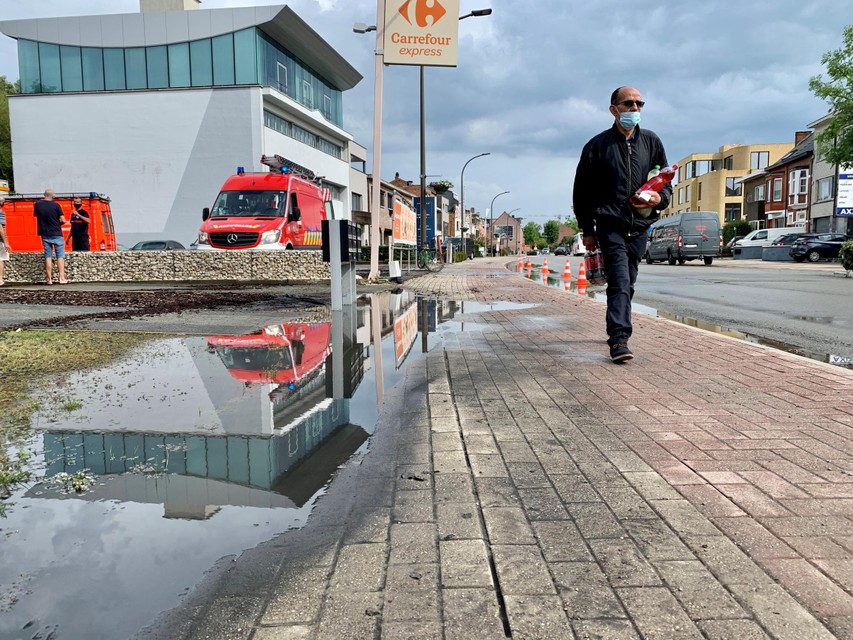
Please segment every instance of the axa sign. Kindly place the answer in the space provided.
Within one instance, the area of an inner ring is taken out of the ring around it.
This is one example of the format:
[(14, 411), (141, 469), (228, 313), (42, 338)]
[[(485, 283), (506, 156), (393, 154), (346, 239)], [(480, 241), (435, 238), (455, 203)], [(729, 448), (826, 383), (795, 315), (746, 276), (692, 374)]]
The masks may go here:
[(457, 47), (460, 0), (385, 0), (384, 64), (438, 66), (456, 66), (458, 51)]

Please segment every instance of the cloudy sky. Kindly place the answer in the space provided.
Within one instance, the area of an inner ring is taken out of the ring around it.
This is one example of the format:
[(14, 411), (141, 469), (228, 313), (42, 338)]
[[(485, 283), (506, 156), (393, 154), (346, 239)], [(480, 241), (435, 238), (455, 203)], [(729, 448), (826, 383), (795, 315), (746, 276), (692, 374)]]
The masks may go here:
[[(671, 162), (695, 152), (715, 152), (721, 145), (793, 142), (794, 132), (827, 113), (827, 106), (808, 91), (808, 78), (821, 72), (820, 55), (842, 45), (842, 28), (853, 20), (846, 3), (835, 0), (686, 0), (678, 2), (595, 0), (461, 0), (461, 11), (492, 7), (492, 16), (461, 21), (459, 67), (425, 69), (427, 174), (450, 180), (459, 188), (460, 171), (468, 158), (486, 151), (492, 155), (473, 161), (465, 171), (465, 201), (485, 214), (496, 193), (511, 191), (495, 202), (496, 213), (519, 208), (515, 215), (538, 223), (569, 214), (574, 171), (582, 145), (593, 135), (610, 126), (609, 95), (615, 87), (629, 83), (640, 89), (646, 102), (642, 124), (660, 134)], [(370, 150), (372, 139), (375, 34), (353, 34), (353, 23), (376, 23), (376, 0), (294, 0), (288, 4), (363, 74), (365, 80), (344, 95), (345, 128)], [(396, 173), (417, 183), (419, 171), (419, 100), (417, 67), (385, 67), (382, 176), (389, 180)], [(137, 12), (139, 0), (0, 0), (0, 19)], [(18, 78), (16, 42), (0, 35), (0, 76)], [(202, 9), (283, 3), (264, 0), (203, 0)]]

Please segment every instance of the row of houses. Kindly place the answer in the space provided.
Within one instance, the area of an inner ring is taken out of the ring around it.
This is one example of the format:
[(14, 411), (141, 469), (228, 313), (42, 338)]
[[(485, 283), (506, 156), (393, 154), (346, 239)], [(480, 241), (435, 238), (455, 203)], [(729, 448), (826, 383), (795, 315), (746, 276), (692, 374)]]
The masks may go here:
[(670, 206), (662, 213), (666, 216), (687, 211), (717, 211), (723, 223), (746, 219), (753, 228), (800, 227), (811, 233), (831, 232), (853, 234), (853, 216), (837, 207), (839, 167), (828, 162), (820, 152), (815, 138), (828, 125), (832, 116), (828, 115), (808, 125), (808, 130), (796, 131), (792, 144), (723, 145), (717, 152), (691, 154), (681, 160)]

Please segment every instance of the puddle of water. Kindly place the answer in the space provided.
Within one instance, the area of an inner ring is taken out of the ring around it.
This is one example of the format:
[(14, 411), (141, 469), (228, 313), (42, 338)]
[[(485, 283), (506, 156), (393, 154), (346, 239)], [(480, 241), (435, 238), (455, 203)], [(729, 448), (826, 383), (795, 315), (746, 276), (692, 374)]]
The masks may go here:
[[(652, 316), (664, 318), (694, 327), (777, 349), (841, 367), (853, 369), (853, 357), (841, 355), (813, 352), (785, 342), (753, 335), (681, 315), (673, 314), (634, 302), (632, 302), (632, 310)], [(606, 292), (602, 289), (607, 284), (603, 282), (594, 282), (582, 288), (577, 285), (576, 279), (568, 280), (562, 278), (562, 271), (556, 273), (542, 274), (541, 269), (529, 269), (525, 268), (521, 270), (525, 277), (541, 284), (606, 302)], [(831, 324), (835, 319), (826, 317), (793, 316), (797, 319), (827, 324)]]
[(524, 310), (534, 308), (535, 304), (500, 301), (481, 302), (475, 301), (454, 301), (445, 304), (451, 305), (455, 312), (449, 315), (442, 327), (447, 330), (460, 332), (475, 331), (491, 331), (496, 329), (496, 325), (480, 321), (484, 313)]
[[(249, 549), (281, 532), (303, 525), (338, 467), (366, 450), (376, 423), (383, 393), (401, 379), (406, 365), (438, 342), (439, 306), (399, 293), (374, 295), (328, 322), (275, 324), (245, 336), (213, 336), (151, 341), (113, 366), (63, 377), (55, 403), (47, 406), (35, 417), (36, 434), (30, 445), (36, 481), (14, 493), (8, 503), (7, 518), (0, 521), (0, 638), (48, 636), (94, 639), (128, 637), (181, 600), (219, 559)], [(78, 494), (70, 485), (73, 479), (90, 478), (92, 486)], [(83, 405), (71, 413), (56, 405), (72, 398)]]

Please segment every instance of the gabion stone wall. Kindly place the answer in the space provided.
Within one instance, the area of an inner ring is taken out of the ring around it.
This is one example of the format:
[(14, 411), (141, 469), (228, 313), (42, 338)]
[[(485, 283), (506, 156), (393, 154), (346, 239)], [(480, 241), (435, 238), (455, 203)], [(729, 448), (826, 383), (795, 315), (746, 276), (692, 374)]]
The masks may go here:
[[(129, 251), (89, 253), (85, 252), (66, 252), (66, 275), (71, 282), (170, 281), (280, 281), (296, 283), (330, 279), (329, 265), (323, 262), (320, 250), (269, 251), (238, 251), (214, 252), (189, 250), (185, 251)], [(12, 253), (6, 265), (5, 280), (11, 283), (45, 283), (44, 255), (39, 253)], [(54, 263), (54, 281), (59, 280)]]

